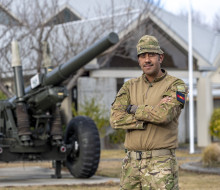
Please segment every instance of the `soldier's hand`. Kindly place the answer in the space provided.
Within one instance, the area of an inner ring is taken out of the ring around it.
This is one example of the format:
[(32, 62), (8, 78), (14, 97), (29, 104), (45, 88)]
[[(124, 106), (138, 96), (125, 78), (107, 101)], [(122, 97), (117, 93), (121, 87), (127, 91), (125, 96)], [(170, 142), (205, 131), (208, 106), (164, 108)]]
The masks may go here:
[(171, 101), (171, 97), (167, 96), (162, 99), (161, 100), (159, 103), (160, 104), (166, 103)]
[(135, 114), (136, 110), (138, 106), (136, 105), (129, 105), (126, 110), (128, 114)]

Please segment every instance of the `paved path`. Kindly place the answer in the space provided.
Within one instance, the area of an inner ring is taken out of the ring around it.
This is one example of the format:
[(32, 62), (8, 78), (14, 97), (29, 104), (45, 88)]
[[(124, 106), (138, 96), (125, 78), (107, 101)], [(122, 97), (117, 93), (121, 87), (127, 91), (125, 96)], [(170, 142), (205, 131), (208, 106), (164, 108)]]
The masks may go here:
[(68, 185), (89, 184), (98, 184), (108, 182), (113, 182), (118, 183), (120, 179), (116, 178), (109, 178), (98, 176), (94, 176), (88, 179), (78, 179), (71, 177), (73, 176), (69, 174), (69, 172), (62, 171), (62, 178), (60, 179), (54, 179), (50, 176), (54, 174), (54, 169), (44, 168), (37, 166), (33, 166), (35, 167), (26, 167), (4, 168), (0, 168), (0, 187), (13, 186), (24, 186), (45, 185)]
[(203, 167), (201, 163), (202, 162), (188, 162), (190, 163), (185, 163), (180, 166), (181, 169), (195, 172), (203, 173), (212, 174), (216, 174), (220, 175), (220, 167), (214, 167), (216, 168), (208, 167)]

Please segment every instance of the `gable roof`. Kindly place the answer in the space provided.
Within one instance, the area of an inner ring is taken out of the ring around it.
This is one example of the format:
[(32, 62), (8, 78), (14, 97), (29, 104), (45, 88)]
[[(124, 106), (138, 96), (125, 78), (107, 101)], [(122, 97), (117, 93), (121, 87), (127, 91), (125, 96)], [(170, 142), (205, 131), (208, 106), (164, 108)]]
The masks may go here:
[[(48, 9), (55, 6), (59, 8), (54, 12), (45, 12), (45, 22), (51, 21), (60, 13), (64, 10), (68, 10), (79, 19), (92, 19), (107, 16), (111, 17), (112, 14), (116, 14), (129, 11), (140, 10), (144, 1), (142, 0), (104, 0), (106, 1), (98, 0), (47, 0), (46, 2)], [(220, 41), (220, 36), (207, 27), (196, 24), (193, 24), (192, 28), (193, 32), (192, 41), (193, 39), (193, 48), (197, 54), (209, 63), (213, 63), (216, 57), (219, 53), (220, 46), (219, 39)], [(168, 28), (174, 32), (186, 45), (188, 42), (187, 19), (181, 16), (175, 15), (162, 9), (157, 9), (153, 16), (159, 21), (163, 23)], [(12, 0), (10, 5), (8, 8), (15, 16), (18, 11), (17, 7), (23, 2), (31, 2), (27, 0)], [(45, 6), (45, 1), (38, 0), (39, 6)], [(114, 9), (111, 8), (114, 7)]]
[(70, 8), (65, 6), (61, 9), (49, 19), (46, 22), (45, 20), (45, 25), (54, 25), (70, 22), (74, 21), (81, 20), (80, 16), (74, 13), (75, 12), (70, 9)]
[[(212, 65), (214, 61), (220, 54), (220, 35), (216, 33), (210, 29), (200, 25), (193, 24), (192, 28), (193, 34), (193, 56), (198, 59), (199, 67), (208, 67)], [(170, 37), (178, 43), (188, 52), (188, 22), (185, 18), (173, 14), (168, 12), (161, 9), (157, 9), (155, 13), (147, 13), (143, 18), (143, 20), (149, 18), (163, 30), (170, 35)], [(136, 9), (136, 10), (130, 12), (130, 17), (129, 15), (130, 20), (127, 20), (127, 12), (122, 13), (115, 15), (114, 19), (118, 21), (115, 24), (114, 31), (119, 33), (120, 39), (128, 33), (135, 29), (136, 25), (134, 23), (137, 19), (140, 14), (140, 10)], [(111, 25), (111, 19), (113, 18), (110, 16), (96, 17), (96, 18), (85, 20), (87, 21), (81, 21), (70, 23), (70, 25), (79, 28), (84, 27), (84, 36), (92, 36), (89, 26), (94, 25), (92, 26), (99, 25), (101, 19), (107, 26)], [(105, 34), (111, 31), (111, 28), (106, 28)], [(120, 21), (122, 23), (117, 23)], [(77, 33), (74, 34), (77, 35)]]
[[(87, 1), (79, 0), (75, 0), (73, 1), (67, 1), (67, 4), (79, 12), (80, 16), (81, 14), (83, 18), (88, 19), (96, 17), (105, 16), (109, 16), (113, 14), (116, 14), (127, 11), (126, 12), (141, 8), (141, 3), (143, 6), (144, 1), (142, 0), (91, 0)], [(114, 9), (111, 8), (114, 7)]]
[[(112, 14), (122, 17), (124, 17), (123, 23), (119, 23), (115, 22), (116, 26), (114, 29), (115, 32), (119, 32), (121, 37), (125, 34), (136, 29), (131, 27), (137, 18), (140, 13), (140, 3), (144, 1), (140, 0), (120, 0), (114, 1), (108, 0), (104, 1), (96, 0), (92, 0), (88, 1), (84, 0), (58, 0), (57, 3), (60, 8), (55, 14), (59, 13), (59, 10), (63, 10), (67, 7), (73, 12), (77, 13), (77, 15), (81, 16), (82, 21), (71, 22), (68, 24), (75, 28), (83, 28), (84, 36), (88, 36), (92, 35), (90, 30), (91, 22), (93, 26), (101, 27), (97, 25), (102, 21), (111, 24)], [(202, 66), (208, 66), (214, 62), (220, 53), (220, 36), (211, 30), (203, 26), (193, 24), (192, 28), (193, 32), (193, 44), (194, 56), (201, 61), (198, 62)], [(173, 39), (183, 47), (188, 52), (187, 45), (188, 42), (187, 19), (177, 15), (168, 12), (161, 9), (157, 9), (157, 11), (152, 14), (150, 13), (143, 15), (143, 19), (149, 18), (156, 24), (164, 30)], [(14, 0), (10, 10), (13, 10), (13, 6), (14, 6), (21, 1), (26, 1), (24, 0)], [(111, 6), (115, 6), (114, 13), (111, 9), (107, 9), (108, 11), (104, 11), (100, 12), (96, 10), (106, 10), (106, 8)], [(127, 18), (128, 8), (131, 15), (130, 20), (126, 20)], [(49, 4), (53, 2), (53, 0), (47, 0)], [(74, 31), (74, 35), (81, 35)], [(108, 28), (106, 32), (111, 30), (113, 28)], [(102, 16), (98, 15), (102, 13)], [(55, 27), (59, 28), (60, 26)], [(118, 21), (117, 19), (114, 20)]]
[[(48, 0), (46, 1), (36, 0), (36, 2), (25, 0), (11, 0), (10, 4), (7, 5), (9, 10), (19, 17), (19, 12), (18, 7), (26, 3), (25, 8), (26, 9), (28, 9), (32, 7), (26, 5), (32, 5), (37, 2), (38, 6), (43, 10), (45, 9), (44, 15), (46, 20), (53, 17), (54, 16), (59, 12), (66, 8), (70, 9), (73, 13), (82, 19), (89, 19), (98, 17), (103, 16), (108, 16), (116, 13), (117, 14), (126, 11), (131, 11), (138, 8), (139, 9), (144, 6), (142, 6), (145, 0), (90, 0)], [(50, 10), (51, 9), (56, 9), (56, 12), (46, 11), (46, 9)], [(3, 6), (4, 6), (4, 2), (2, 2)]]
[[(205, 60), (210, 64), (212, 64), (217, 55), (220, 53), (220, 43), (216, 43), (220, 41), (220, 35), (215, 32), (206, 26), (201, 25), (193, 23), (192, 28), (192, 40), (193, 50), (197, 53)], [(187, 44), (188, 44), (188, 20), (185, 18), (160, 9), (159, 9), (156, 15), (155, 16), (159, 19), (182, 40)]]

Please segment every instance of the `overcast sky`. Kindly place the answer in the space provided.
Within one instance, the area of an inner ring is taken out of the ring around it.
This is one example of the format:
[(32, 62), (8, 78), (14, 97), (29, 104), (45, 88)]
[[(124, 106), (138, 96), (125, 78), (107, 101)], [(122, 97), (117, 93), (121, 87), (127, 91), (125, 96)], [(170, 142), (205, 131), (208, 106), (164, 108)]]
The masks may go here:
[[(218, 13), (220, 14), (220, 0), (191, 0), (192, 8), (192, 9), (197, 11), (201, 13), (203, 19), (204, 18), (206, 21), (207, 22), (212, 23), (215, 14)], [(184, 10), (187, 11), (188, 9), (188, 0), (161, 0), (161, 6), (166, 10), (177, 14)]]

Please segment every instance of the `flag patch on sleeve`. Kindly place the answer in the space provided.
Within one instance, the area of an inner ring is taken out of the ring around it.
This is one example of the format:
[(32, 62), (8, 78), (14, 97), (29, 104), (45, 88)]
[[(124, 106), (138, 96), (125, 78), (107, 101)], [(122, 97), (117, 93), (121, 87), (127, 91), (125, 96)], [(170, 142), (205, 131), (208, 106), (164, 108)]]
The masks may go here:
[(184, 104), (185, 104), (185, 94), (182, 93), (178, 91), (176, 93), (177, 99), (178, 101)]

